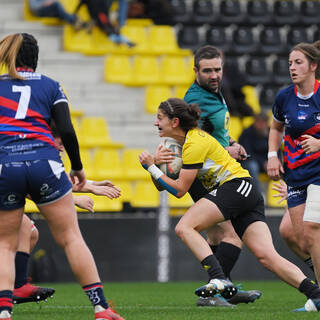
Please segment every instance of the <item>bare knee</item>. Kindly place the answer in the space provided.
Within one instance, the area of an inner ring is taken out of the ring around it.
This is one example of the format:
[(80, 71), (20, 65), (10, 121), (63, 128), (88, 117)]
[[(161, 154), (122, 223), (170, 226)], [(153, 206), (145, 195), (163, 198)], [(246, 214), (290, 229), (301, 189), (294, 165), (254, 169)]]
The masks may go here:
[(317, 223), (307, 222), (305, 223), (304, 224), (304, 231), (305, 247), (308, 248), (318, 245), (320, 237), (320, 225)]
[(175, 228), (175, 232), (178, 237), (183, 241), (185, 239), (186, 231), (187, 233), (187, 228), (184, 224), (180, 223), (178, 223)]
[(262, 250), (257, 253), (255, 253), (258, 260), (261, 265), (265, 268), (269, 270), (272, 270), (272, 255), (262, 251)]
[(39, 238), (39, 232), (38, 230), (34, 225), (31, 233), (30, 244), (30, 250), (31, 252), (37, 243)]

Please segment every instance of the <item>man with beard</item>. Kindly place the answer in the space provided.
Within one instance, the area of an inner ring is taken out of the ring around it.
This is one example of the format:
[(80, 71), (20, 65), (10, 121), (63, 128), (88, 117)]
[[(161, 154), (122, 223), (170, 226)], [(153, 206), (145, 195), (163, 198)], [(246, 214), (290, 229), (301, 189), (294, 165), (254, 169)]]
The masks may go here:
[[(189, 104), (195, 103), (200, 107), (201, 111), (200, 127), (217, 139), (222, 146), (228, 151), (231, 156), (237, 160), (244, 160), (248, 157), (244, 148), (230, 137), (228, 128), (229, 124), (230, 116), (227, 105), (220, 89), (223, 73), (223, 54), (217, 47), (206, 45), (197, 50), (194, 57), (194, 69), (196, 77), (195, 81), (186, 92), (184, 99)], [(227, 278), (230, 278), (230, 273), (234, 266), (241, 252), (242, 242), (235, 232), (230, 221), (225, 221), (207, 231), (207, 240), (213, 252), (220, 263)], [(235, 304), (253, 302), (261, 296), (261, 291), (253, 290), (248, 291), (238, 290), (237, 294), (226, 302), (221, 296), (205, 298), (200, 297), (197, 303), (198, 306), (226, 306), (231, 307)], [(201, 189), (201, 184), (196, 180), (190, 188), (189, 193), (195, 202), (205, 195), (205, 191)]]

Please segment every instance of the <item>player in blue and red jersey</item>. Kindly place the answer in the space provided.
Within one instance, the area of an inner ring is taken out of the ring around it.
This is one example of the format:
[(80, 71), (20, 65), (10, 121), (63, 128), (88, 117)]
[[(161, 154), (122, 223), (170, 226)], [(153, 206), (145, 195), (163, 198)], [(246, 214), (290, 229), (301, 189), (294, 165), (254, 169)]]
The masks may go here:
[[(268, 174), (273, 180), (278, 180), (282, 173), (288, 188), (288, 206), (293, 229), (296, 235), (297, 243), (303, 252), (311, 255), (316, 277), (319, 283), (320, 277), (320, 160), (320, 92), (318, 79), (320, 79), (320, 41), (313, 44), (301, 43), (293, 48), (289, 56), (289, 70), (293, 84), (279, 91), (276, 97), (273, 107), (274, 118), (269, 135)], [(278, 149), (284, 137), (284, 162), (283, 167), (277, 156)]]
[(72, 181), (79, 189), (85, 184), (86, 180), (80, 157), (78, 142), (71, 121), (67, 100), (59, 84), (53, 80), (35, 72), (38, 59), (38, 47), (36, 39), (30, 34), (11, 34), (0, 41), (0, 64), (8, 68), (8, 74), (0, 77), (0, 215), (1, 219), (0, 230), (0, 319), (11, 320), (12, 300), (15, 274), (14, 269), (14, 261), (18, 240), (18, 236), (23, 215), (26, 195), (29, 194), (39, 208), (41, 213), (48, 222), (52, 233), (58, 244), (64, 249), (71, 267), (74, 273), (94, 307), (95, 319), (122, 320), (122, 318), (108, 306), (103, 293), (102, 286), (93, 257), (81, 235), (77, 221), (77, 217), (71, 192), (72, 185), (67, 176), (55, 145), (49, 124), (53, 120), (70, 159), (72, 169), (70, 175)]

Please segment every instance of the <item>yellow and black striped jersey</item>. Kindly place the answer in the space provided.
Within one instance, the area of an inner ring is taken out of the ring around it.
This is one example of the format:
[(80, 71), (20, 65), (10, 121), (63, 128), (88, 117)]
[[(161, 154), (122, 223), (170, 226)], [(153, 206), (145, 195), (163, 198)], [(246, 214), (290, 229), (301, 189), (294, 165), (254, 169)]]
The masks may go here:
[(197, 177), (208, 191), (210, 191), (214, 188), (232, 179), (237, 178), (250, 177), (249, 172), (241, 167), (241, 165), (234, 159), (228, 153), (215, 138), (198, 128), (195, 128), (188, 131), (186, 137), (182, 150), (183, 169), (199, 169)]

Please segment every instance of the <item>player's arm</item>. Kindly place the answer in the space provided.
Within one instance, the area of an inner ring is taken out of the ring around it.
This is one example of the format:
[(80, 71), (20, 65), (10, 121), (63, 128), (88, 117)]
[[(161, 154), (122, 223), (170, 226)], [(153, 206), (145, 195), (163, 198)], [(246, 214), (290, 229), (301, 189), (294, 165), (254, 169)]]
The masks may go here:
[(74, 179), (75, 175), (78, 179), (79, 188), (85, 184), (85, 176), (82, 165), (80, 156), (78, 140), (71, 121), (70, 113), (68, 104), (62, 101), (55, 104), (52, 109), (52, 117), (55, 123), (58, 134), (60, 136), (71, 163), (71, 168), (70, 177), (73, 183), (75, 182)]
[(145, 151), (140, 154), (139, 158), (140, 162), (144, 168), (148, 171), (154, 180), (158, 183), (166, 190), (178, 198), (180, 198), (186, 194), (191, 186), (198, 172), (198, 169), (181, 169), (179, 175), (178, 179), (174, 180), (165, 175), (154, 163), (154, 158), (149, 152)]
[(278, 157), (278, 153), (283, 137), (284, 123), (273, 120), (270, 130), (269, 134), (268, 149), (268, 157), (267, 172), (269, 177), (274, 180), (279, 180), (281, 176), (284, 172), (284, 170), (280, 160)]
[(90, 193), (101, 196), (106, 196), (111, 199), (113, 199), (118, 198), (121, 194), (121, 190), (112, 184), (112, 182), (108, 180), (100, 181), (96, 181), (86, 180), (86, 182), (84, 186), (80, 188), (79, 188), (74, 185), (73, 184), (72, 190), (73, 192)]

